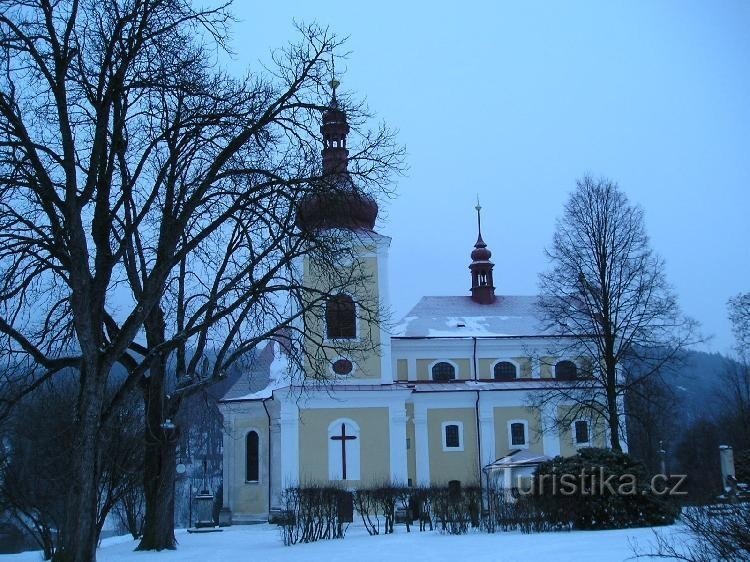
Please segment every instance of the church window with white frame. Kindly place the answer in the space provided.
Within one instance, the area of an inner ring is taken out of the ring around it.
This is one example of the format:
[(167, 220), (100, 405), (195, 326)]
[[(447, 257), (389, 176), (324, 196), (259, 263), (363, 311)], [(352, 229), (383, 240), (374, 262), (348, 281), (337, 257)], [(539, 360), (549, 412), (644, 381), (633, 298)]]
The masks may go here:
[(509, 444), (511, 448), (528, 448), (529, 443), (528, 432), (528, 422), (525, 420), (512, 420), (508, 422), (508, 432)]
[(442, 445), (443, 451), (463, 451), (463, 423), (459, 421), (447, 421), (441, 423)]
[(588, 445), (591, 443), (590, 426), (588, 421), (584, 420), (576, 420), (573, 424), (573, 437), (575, 445), (580, 446)]
[(246, 460), (246, 482), (258, 482), (260, 473), (259, 468), (259, 435), (257, 431), (252, 430), (247, 433), (245, 446)]
[(456, 370), (453, 364), (446, 361), (441, 361), (434, 364), (431, 369), (431, 373), (433, 381), (438, 382), (446, 382), (455, 380), (456, 376)]
[(329, 481), (360, 481), (360, 428), (352, 419), (337, 419), (328, 426), (328, 463)]
[(494, 365), (493, 372), (493, 376), (494, 380), (504, 381), (509, 380), (515, 380), (517, 377), (517, 368), (515, 364), (511, 362), (507, 361), (499, 361)]

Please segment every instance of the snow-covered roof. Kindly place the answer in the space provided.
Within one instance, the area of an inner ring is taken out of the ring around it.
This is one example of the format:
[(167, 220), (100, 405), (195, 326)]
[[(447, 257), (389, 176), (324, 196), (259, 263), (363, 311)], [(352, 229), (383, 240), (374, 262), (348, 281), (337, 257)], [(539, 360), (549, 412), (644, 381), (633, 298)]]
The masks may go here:
[(246, 376), (241, 376), (233, 386), (227, 391), (222, 400), (224, 402), (236, 400), (248, 400), (270, 398), (274, 390), (289, 386), (291, 382), (289, 371), (289, 364), (287, 354), (283, 344), (278, 341), (272, 340), (267, 342), (265, 346), (255, 357)]
[(503, 337), (552, 335), (549, 331), (543, 328), (537, 314), (538, 296), (498, 296), (494, 304), (480, 304), (475, 302), (468, 296), (429, 296), (422, 298), (394, 329), (393, 337)]
[(500, 468), (504, 468), (520, 466), (536, 465), (551, 460), (551, 458), (545, 455), (532, 452), (528, 450), (515, 450), (506, 455), (487, 465), (486, 469)]

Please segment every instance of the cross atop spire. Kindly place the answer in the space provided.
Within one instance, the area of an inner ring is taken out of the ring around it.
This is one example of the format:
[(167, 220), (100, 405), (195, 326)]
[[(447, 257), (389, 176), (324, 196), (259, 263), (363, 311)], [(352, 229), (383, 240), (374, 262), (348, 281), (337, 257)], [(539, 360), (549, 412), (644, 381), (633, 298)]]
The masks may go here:
[(486, 247), (486, 244), (483, 242), (481, 232), (481, 210), (482, 208), (479, 201), (479, 197), (477, 193), (477, 203), (475, 207), (477, 214), (478, 238), (475, 247)]
[(336, 96), (336, 90), (340, 85), (340, 81), (336, 79), (335, 72), (335, 60), (332, 55), (331, 62), (331, 79), (328, 83), (332, 90), (332, 97), (330, 102), (329, 107), (334, 108), (338, 108), (338, 102)]

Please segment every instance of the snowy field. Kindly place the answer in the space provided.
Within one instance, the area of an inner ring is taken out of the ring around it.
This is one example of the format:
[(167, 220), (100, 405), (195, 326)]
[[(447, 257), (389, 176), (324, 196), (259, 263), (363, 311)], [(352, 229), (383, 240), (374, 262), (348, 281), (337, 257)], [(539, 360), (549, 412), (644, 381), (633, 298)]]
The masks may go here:
[[(385, 560), (392, 562), (410, 562), (414, 560), (492, 562), (533, 561), (620, 562), (632, 558), (633, 554), (630, 544), (634, 539), (643, 549), (654, 538), (650, 528), (621, 530), (531, 534), (510, 533), (484, 534), (479, 533), (460, 536), (445, 536), (435, 532), (413, 532), (408, 534), (400, 527), (394, 535), (369, 537), (360, 526), (350, 525), (345, 539), (297, 545), (288, 548), (282, 545), (277, 526), (261, 525), (230, 527), (219, 533), (189, 534), (182, 530), (178, 531), (178, 550), (159, 553), (133, 552), (136, 542), (124, 537), (106, 539), (98, 553), (98, 562), (173, 562), (215, 562), (255, 560), (265, 562), (314, 561), (333, 562), (373, 562)], [(12, 555), (0, 555), (0, 562), (41, 560), (38, 551)], [(674, 533), (677, 527), (666, 527), (661, 532)]]

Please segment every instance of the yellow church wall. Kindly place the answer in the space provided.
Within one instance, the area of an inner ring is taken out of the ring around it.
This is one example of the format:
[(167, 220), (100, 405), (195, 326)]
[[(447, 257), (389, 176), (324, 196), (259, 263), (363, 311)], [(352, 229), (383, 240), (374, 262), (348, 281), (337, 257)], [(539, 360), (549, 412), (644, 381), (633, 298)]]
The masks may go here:
[(531, 359), (527, 357), (515, 357), (514, 360), (519, 366), (519, 378), (531, 378), (532, 374), (532, 366)]
[(482, 358), (477, 360), (477, 374), (478, 378), (483, 379), (489, 379), (493, 378), (492, 365), (495, 361), (495, 359), (486, 359)]
[(397, 380), (404, 381), (408, 380), (408, 363), (406, 359), (397, 359)]
[[(268, 509), (268, 486), (269, 480), (267, 458), (268, 460), (268, 420), (264, 414), (247, 417), (236, 418), (232, 428), (232, 446), (234, 450), (231, 456), (233, 463), (231, 470), (236, 476), (230, 480), (229, 498), (231, 498), (231, 508), (235, 513), (244, 514), (265, 514)], [(249, 432), (255, 430), (259, 437), (259, 482), (245, 482), (246, 470), (246, 437)], [(224, 456), (225, 462), (228, 456)]]
[[(433, 485), (445, 485), (452, 480), (458, 480), (464, 485), (476, 484), (479, 472), (477, 450), (476, 418), (474, 408), (438, 408), (427, 410), (430, 480)], [(452, 421), (462, 422), (463, 427), (462, 443), (463, 451), (443, 451), (442, 438), (442, 423)]]
[(389, 432), (387, 430), (389, 423), (389, 411), (387, 407), (373, 408), (325, 408), (300, 410), (299, 442), (300, 446), (299, 464), (300, 470), (299, 476), (301, 485), (328, 483), (328, 426), (338, 418), (348, 418), (357, 423), (360, 429), (360, 481), (335, 481), (349, 488), (355, 488), (378, 485), (388, 482), (390, 478)]
[(553, 378), (554, 374), (554, 364), (556, 363), (556, 359), (550, 356), (540, 357), (540, 370), (541, 378)]
[(430, 369), (430, 365), (438, 361), (445, 360), (452, 362), (457, 366), (456, 373), (456, 380), (468, 380), (472, 378), (471, 371), (471, 363), (470, 359), (464, 358), (434, 358), (430, 359), (417, 359), (416, 362), (417, 380), (422, 381), (428, 381), (432, 380)]
[(494, 407), (495, 451), (497, 459), (507, 454), (511, 450), (519, 448), (510, 446), (508, 423), (512, 420), (522, 420), (528, 422), (528, 439), (529, 443), (528, 450), (535, 453), (543, 454), (543, 447), (540, 429), (540, 416), (537, 410), (531, 410), (522, 406), (514, 407)]
[[(603, 420), (592, 421), (594, 415), (589, 419), (590, 425), (589, 429), (591, 440), (591, 447), (607, 447), (606, 441), (605, 425)], [(565, 457), (572, 456), (576, 454), (578, 448), (574, 442), (572, 429), (570, 425), (559, 429), (561, 449), (561, 455)], [(558, 419), (564, 419), (569, 416), (570, 408), (560, 407), (558, 410)], [(581, 415), (579, 419), (586, 419), (586, 416)]]
[[(316, 371), (328, 377), (333, 376), (329, 366), (339, 357), (344, 357), (352, 361), (355, 366), (350, 378), (365, 380), (381, 379), (380, 343), (380, 325), (375, 321), (370, 321), (362, 316), (374, 316), (380, 308), (378, 266), (376, 257), (363, 257), (355, 264), (360, 270), (359, 276), (365, 280), (356, 287), (348, 287), (344, 292), (352, 295), (357, 305), (357, 338), (350, 340), (319, 340), (325, 336), (324, 306), (320, 306), (316, 310), (305, 315), (305, 332), (315, 335), (306, 342), (311, 350), (306, 361), (306, 370), (311, 373)], [(323, 279), (318, 279), (309, 259), (305, 258), (303, 265), (305, 282), (308, 286), (325, 291), (330, 291)], [(310, 363), (310, 357), (318, 358), (315, 366)]]

